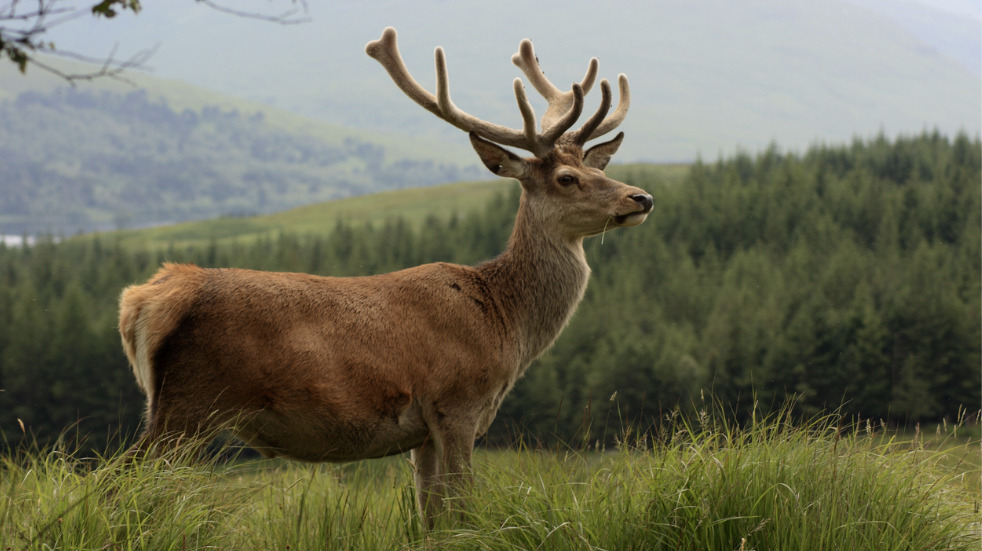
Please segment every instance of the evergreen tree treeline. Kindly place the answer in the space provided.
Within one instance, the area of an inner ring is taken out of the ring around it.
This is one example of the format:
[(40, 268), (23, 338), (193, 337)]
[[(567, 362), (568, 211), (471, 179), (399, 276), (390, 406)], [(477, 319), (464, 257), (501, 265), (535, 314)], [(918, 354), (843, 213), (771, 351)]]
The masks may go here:
[[(756, 403), (780, 405), (793, 394), (803, 415), (836, 408), (844, 413), (896, 422), (939, 421), (979, 407), (982, 279), (982, 145), (977, 138), (926, 133), (915, 137), (860, 139), (847, 146), (815, 146), (802, 155), (784, 154), (774, 147), (754, 157), (743, 154), (713, 163), (696, 162), (682, 183), (667, 183), (642, 167), (613, 167), (613, 176), (652, 192), (656, 207), (646, 224), (588, 240), (586, 249), (594, 273), (583, 304), (553, 349), (533, 365), (504, 404), (488, 438), (490, 442), (510, 442), (516, 433), (543, 441), (615, 434), (629, 424), (642, 427), (678, 406), (684, 409), (709, 394), (740, 414)], [(465, 216), (431, 217), (418, 227), (398, 218), (374, 227), (337, 222), (329, 236), (281, 235), (243, 244), (182, 250), (135, 250), (113, 243), (113, 235), (0, 249), (0, 431), (8, 444), (22, 437), (18, 419), (43, 442), (70, 428), (98, 448), (114, 435), (133, 436), (144, 404), (121, 351), (116, 326), (117, 295), (126, 284), (144, 280), (164, 261), (342, 275), (379, 273), (431, 261), (478, 262), (502, 251), (514, 220), (518, 194), (516, 185), (479, 211)]]

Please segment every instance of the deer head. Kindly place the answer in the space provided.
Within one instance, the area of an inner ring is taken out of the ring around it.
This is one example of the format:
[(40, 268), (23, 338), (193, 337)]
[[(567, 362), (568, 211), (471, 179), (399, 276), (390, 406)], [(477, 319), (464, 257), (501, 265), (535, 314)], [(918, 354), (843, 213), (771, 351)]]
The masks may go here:
[[(583, 237), (603, 232), (607, 228), (642, 224), (652, 207), (652, 197), (641, 190), (607, 178), (603, 171), (623, 140), (623, 132), (611, 140), (584, 150), (586, 142), (609, 133), (623, 121), (631, 104), (627, 77), (621, 73), (618, 78), (620, 98), (616, 109), (609, 115), (612, 93), (607, 79), (600, 80), (601, 100), (599, 108), (579, 129), (570, 130), (582, 114), (585, 96), (591, 89), (596, 79), (599, 64), (596, 58), (591, 59), (585, 77), (564, 93), (546, 78), (540, 67), (531, 42), (525, 38), (511, 59), (548, 103), (539, 129), (536, 125), (535, 115), (520, 77), (514, 80), (513, 87), (523, 122), (523, 129), (513, 129), (480, 119), (458, 108), (450, 98), (447, 65), (443, 49), (438, 47), (435, 52), (437, 82), (435, 95), (423, 88), (409, 73), (398, 50), (396, 31), (390, 27), (384, 30), (380, 39), (367, 44), (366, 52), (383, 66), (400, 89), (418, 104), (445, 121), (469, 133), (472, 145), (486, 167), (497, 175), (521, 181), (528, 202), (536, 205), (535, 211), (548, 219), (547, 225), (562, 230), (571, 237)], [(532, 153), (533, 158), (521, 158), (500, 145), (519, 148)]]

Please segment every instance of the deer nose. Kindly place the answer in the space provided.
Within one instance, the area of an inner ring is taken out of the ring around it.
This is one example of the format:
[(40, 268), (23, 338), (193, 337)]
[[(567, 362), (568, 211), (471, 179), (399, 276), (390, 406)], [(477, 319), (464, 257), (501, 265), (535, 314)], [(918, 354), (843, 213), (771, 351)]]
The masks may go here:
[(636, 194), (629, 197), (643, 207), (643, 212), (647, 212), (651, 210), (653, 206), (653, 199), (651, 195), (645, 194)]

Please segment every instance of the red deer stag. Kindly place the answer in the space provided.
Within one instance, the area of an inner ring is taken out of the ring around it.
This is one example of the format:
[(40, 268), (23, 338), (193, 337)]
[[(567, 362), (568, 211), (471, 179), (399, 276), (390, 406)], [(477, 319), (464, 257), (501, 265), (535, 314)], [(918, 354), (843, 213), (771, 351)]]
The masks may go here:
[[(467, 482), (474, 440), (488, 429), (503, 399), (532, 361), (552, 344), (582, 298), (590, 271), (584, 255), (583, 239), (616, 227), (641, 225), (652, 208), (652, 198), (644, 190), (607, 178), (603, 171), (624, 135), (584, 150), (584, 143), (616, 128), (626, 115), (630, 97), (625, 75), (619, 77), (620, 100), (610, 117), (611, 85), (601, 80), (601, 107), (578, 130), (568, 131), (582, 113), (584, 95), (594, 83), (598, 63), (594, 57), (582, 82), (561, 93), (541, 72), (530, 41), (524, 40), (513, 60), (549, 103), (537, 132), (534, 113), (518, 78), (513, 85), (525, 126), (519, 131), (480, 120), (460, 110), (450, 101), (444, 51), (436, 48), (437, 94), (430, 94), (410, 76), (397, 49), (395, 29), (389, 28), (366, 48), (407, 96), (444, 120), (470, 133), (470, 142), (485, 166), (499, 176), (517, 179), (523, 188), (513, 232), (503, 254), (474, 267), (439, 262), (382, 275), (341, 278), (166, 264), (145, 284), (127, 287), (121, 297), (119, 332), (137, 381), (147, 397), (145, 429), (136, 451), (225, 427), (265, 456), (282, 456), (301, 460), (341, 462), (412, 452), (419, 508), (429, 523), (442, 508), (447, 489)], [(535, 157), (523, 159), (495, 144), (528, 150)]]

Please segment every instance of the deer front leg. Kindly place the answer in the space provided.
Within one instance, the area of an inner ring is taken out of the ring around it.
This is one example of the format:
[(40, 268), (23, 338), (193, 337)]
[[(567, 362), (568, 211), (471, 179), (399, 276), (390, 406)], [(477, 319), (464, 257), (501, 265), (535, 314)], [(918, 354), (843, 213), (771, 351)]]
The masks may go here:
[(448, 431), (444, 436), (442, 450), (442, 477), (452, 496), (458, 498), (462, 495), (466, 494), (466, 490), (472, 481), (471, 461), (475, 438), (475, 431), (469, 426), (460, 430)]
[[(437, 518), (452, 507), (457, 508), (461, 507), (461, 500), (471, 482), (471, 459), (476, 431), (469, 422), (461, 425), (441, 426), (419, 447), (411, 451), (419, 510), (428, 528), (432, 528)], [(445, 501), (449, 497), (453, 498), (454, 502)]]
[(475, 438), (475, 423), (466, 422), (456, 419), (454, 423), (441, 427), (441, 477), (444, 490), (444, 496), (443, 511), (454, 513), (451, 518), (459, 519), (467, 506), (466, 501), (473, 481), (471, 466), (471, 461)]

